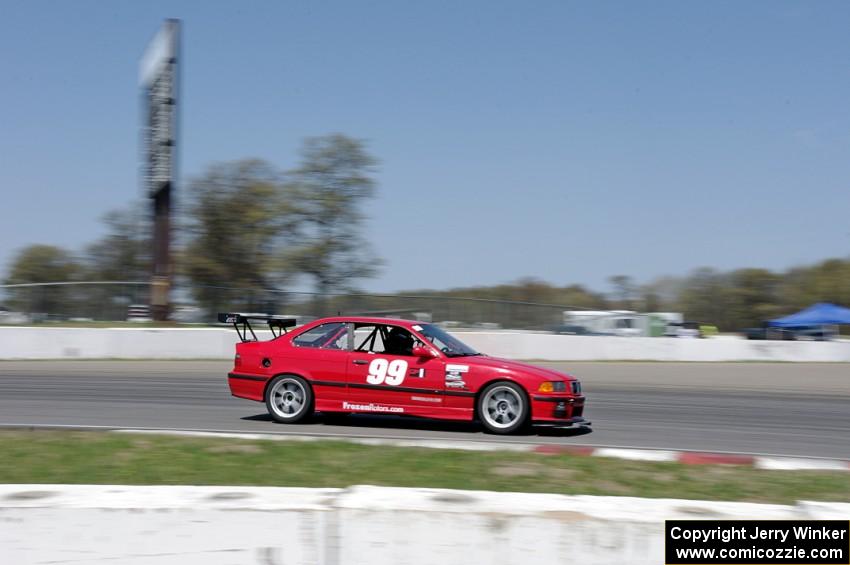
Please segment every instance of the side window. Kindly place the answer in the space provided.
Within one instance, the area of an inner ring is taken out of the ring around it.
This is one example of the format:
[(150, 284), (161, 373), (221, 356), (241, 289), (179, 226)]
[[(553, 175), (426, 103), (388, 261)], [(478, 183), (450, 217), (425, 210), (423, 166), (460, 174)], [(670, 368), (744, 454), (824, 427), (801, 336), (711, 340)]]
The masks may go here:
[(320, 325), (305, 332), (295, 337), (292, 341), (293, 345), (300, 347), (305, 347), (344, 350), (348, 348), (348, 333), (346, 323), (334, 322)]
[(354, 338), (354, 350), (356, 351), (394, 355), (412, 356), (412, 348), (417, 341), (409, 331), (401, 327), (378, 324), (379, 325), (359, 325), (355, 327)]
[(373, 325), (356, 325), (354, 333), (354, 350), (363, 352), (382, 353), (385, 351), (383, 341), (383, 337), (386, 333), (381, 329), (385, 326)]

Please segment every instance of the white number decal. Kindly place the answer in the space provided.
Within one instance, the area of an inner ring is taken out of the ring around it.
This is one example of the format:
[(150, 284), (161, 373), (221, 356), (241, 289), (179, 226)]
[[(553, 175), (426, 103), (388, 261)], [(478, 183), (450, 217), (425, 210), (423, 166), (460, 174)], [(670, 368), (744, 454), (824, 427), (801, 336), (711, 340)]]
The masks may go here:
[(369, 373), (367, 376), (367, 382), (371, 384), (382, 384), (386, 376), (388, 368), (388, 360), (379, 358), (371, 361), (369, 368)]
[(388, 385), (396, 386), (401, 384), (404, 380), (408, 367), (407, 361), (402, 360), (394, 360), (388, 365), (387, 376), (385, 382)]
[(368, 383), (378, 385), (383, 383), (393, 386), (398, 386), (403, 382), (407, 372), (408, 366), (407, 362), (403, 360), (394, 360), (389, 363), (386, 359), (378, 358), (371, 362), (369, 368), (369, 372), (366, 379)]

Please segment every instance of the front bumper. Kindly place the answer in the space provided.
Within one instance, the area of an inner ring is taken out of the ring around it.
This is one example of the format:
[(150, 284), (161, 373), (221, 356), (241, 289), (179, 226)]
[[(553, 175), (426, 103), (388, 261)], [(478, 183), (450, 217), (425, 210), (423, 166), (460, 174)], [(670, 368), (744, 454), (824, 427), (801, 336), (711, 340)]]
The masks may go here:
[(535, 417), (532, 421), (534, 426), (542, 427), (563, 428), (586, 428), (591, 426), (592, 422), (582, 417), (572, 417), (574, 418), (565, 419), (539, 420)]
[(541, 395), (532, 395), (532, 417), (535, 422), (540, 421), (548, 421), (568, 423), (575, 418), (581, 418), (583, 415), (585, 400), (585, 396)]

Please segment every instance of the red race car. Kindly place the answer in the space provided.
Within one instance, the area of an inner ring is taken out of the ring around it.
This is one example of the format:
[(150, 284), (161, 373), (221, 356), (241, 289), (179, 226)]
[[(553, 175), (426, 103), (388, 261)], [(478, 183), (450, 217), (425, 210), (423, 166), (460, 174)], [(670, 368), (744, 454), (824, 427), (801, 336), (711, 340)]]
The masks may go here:
[[(451, 420), (480, 421), (489, 432), (504, 434), (513, 432), (530, 423), (566, 426), (591, 424), (582, 417), (585, 401), (579, 380), (567, 374), (514, 361), (490, 357), (477, 352), (434, 324), (406, 320), (360, 317), (336, 317), (320, 319), (286, 332), (297, 324), (294, 319), (271, 315), (228, 313), (219, 315), (219, 321), (235, 325), (242, 342), (236, 345), (234, 368), (228, 375), (228, 383), (233, 396), (265, 403), (272, 418), (278, 422), (291, 423), (302, 421), (313, 412), (392, 414)], [(266, 321), (273, 335), (272, 340), (260, 341), (251, 326), (251, 320)]]

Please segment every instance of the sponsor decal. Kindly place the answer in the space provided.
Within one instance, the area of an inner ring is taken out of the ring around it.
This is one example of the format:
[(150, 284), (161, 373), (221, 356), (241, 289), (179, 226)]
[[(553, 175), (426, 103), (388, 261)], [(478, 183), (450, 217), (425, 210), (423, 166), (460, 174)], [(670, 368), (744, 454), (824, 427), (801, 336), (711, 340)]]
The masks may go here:
[(372, 403), (366, 404), (362, 404), (350, 403), (344, 400), (342, 404), (343, 409), (349, 410), (362, 411), (386, 413), (404, 413), (404, 408), (400, 407), (381, 405)]
[(422, 331), (422, 327), (419, 325), (413, 325), (412, 328), (417, 331)]
[(467, 384), (463, 380), (463, 373), (467, 373), (469, 370), (469, 365), (447, 364), (446, 367), (445, 382), (445, 386), (449, 388), (458, 388), (465, 389)]
[(408, 369), (408, 365), (407, 361), (401, 360), (388, 361), (387, 359), (377, 358), (372, 361), (369, 366), (369, 371), (366, 379), (369, 384), (379, 385), (384, 384), (394, 386), (400, 385), (404, 380)]
[(443, 403), (442, 402), (442, 398), (437, 398), (418, 396), (411, 396), (411, 400), (423, 402)]

